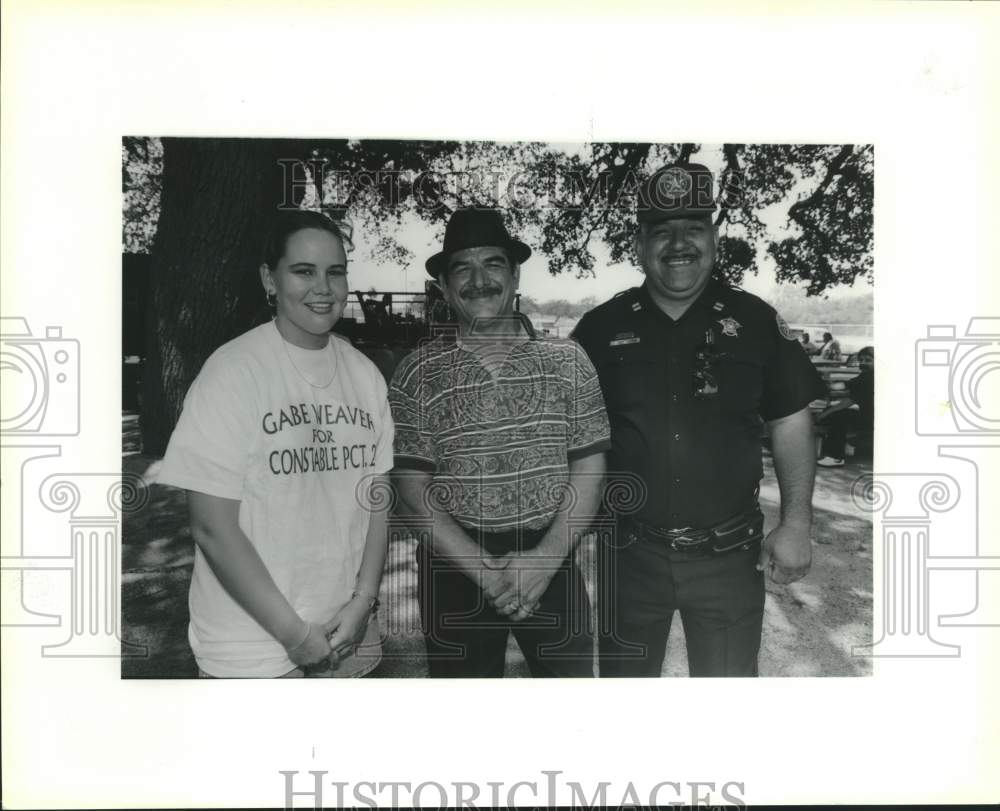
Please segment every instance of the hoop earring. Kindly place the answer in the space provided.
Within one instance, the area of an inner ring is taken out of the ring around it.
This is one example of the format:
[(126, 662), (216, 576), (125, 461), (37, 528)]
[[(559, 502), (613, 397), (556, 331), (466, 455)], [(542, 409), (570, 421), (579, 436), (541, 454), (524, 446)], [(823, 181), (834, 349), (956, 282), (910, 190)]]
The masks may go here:
[(276, 307), (276, 294), (271, 291), (265, 290), (265, 296), (267, 305), (274, 310)]

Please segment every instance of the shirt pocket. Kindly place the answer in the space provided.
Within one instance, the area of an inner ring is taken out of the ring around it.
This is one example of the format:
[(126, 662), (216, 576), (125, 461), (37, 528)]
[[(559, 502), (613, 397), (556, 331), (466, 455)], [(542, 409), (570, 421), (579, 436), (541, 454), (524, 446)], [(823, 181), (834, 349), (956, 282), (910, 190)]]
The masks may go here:
[(721, 411), (729, 415), (742, 416), (758, 422), (763, 391), (763, 366), (758, 362), (750, 358), (730, 355), (719, 360), (716, 369), (719, 387), (719, 403)]
[(636, 407), (645, 399), (653, 394), (657, 371), (656, 365), (650, 359), (639, 354), (637, 350), (627, 350), (610, 352), (601, 359), (598, 368), (600, 382), (606, 406), (611, 411)]

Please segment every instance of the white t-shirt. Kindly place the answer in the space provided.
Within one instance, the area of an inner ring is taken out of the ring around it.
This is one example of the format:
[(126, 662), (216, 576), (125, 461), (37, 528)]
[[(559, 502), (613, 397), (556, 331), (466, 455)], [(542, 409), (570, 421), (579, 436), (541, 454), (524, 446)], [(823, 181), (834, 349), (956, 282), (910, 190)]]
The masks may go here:
[[(285, 342), (273, 322), (257, 327), (221, 347), (209, 357), (190, 389), (157, 478), (162, 483), (240, 502), (239, 525), (255, 548), (279, 589), (304, 620), (321, 623), (329, 620), (352, 597), (371, 518), (365, 504), (369, 479), (392, 468), (393, 429), (384, 379), (373, 363), (343, 340), (333, 336), (324, 350), (305, 350)], [(190, 614), (189, 639), (200, 669), (213, 676), (276, 677), (295, 668), (282, 646), (235, 602), (218, 580), (197, 546), (189, 599)], [(380, 658), (377, 623), (373, 622), (359, 654), (340, 661), (333, 675), (359, 675), (373, 668)]]

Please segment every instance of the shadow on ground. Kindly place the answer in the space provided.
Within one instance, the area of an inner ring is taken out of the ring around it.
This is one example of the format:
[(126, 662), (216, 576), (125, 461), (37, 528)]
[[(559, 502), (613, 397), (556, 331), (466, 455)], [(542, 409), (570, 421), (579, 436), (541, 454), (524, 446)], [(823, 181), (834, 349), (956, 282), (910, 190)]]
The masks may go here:
[[(817, 473), (812, 569), (807, 579), (785, 587), (768, 582), (760, 670), (762, 676), (863, 676), (871, 673), (871, 660), (851, 654), (854, 647), (872, 642), (872, 529), (870, 517), (850, 501), (851, 486), (858, 477), (872, 472), (869, 464), (856, 464)], [(122, 678), (194, 678), (198, 672), (187, 641), (187, 594), (193, 560), (193, 544), (187, 524), (186, 500), (183, 491), (150, 483), (150, 497), (140, 511), (125, 515), (123, 530), (123, 624), (125, 641), (147, 647), (147, 656), (122, 658)], [(415, 541), (408, 538), (391, 542), (382, 587), (380, 620), (383, 636), (383, 661), (371, 676), (385, 678), (419, 678), (428, 675), (416, 597)], [(127, 413), (123, 419), (123, 470), (151, 481), (158, 461), (138, 453), (137, 418)], [(663, 675), (682, 676), (688, 673), (681, 622), (674, 620)], [(778, 492), (770, 460), (765, 457), (765, 476), (760, 490), (768, 530), (777, 523)], [(512, 637), (505, 670), (508, 677), (528, 677), (527, 667)], [(584, 541), (577, 553), (593, 597), (593, 541)]]

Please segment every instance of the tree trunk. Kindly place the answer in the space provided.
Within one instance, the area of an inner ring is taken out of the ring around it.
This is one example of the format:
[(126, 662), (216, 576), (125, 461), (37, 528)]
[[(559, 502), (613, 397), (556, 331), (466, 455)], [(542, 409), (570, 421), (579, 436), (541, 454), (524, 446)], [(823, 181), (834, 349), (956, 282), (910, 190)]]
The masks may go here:
[(307, 158), (308, 143), (272, 140), (195, 139), (165, 138), (160, 220), (152, 251), (146, 330), (146, 362), (144, 370), (140, 421), (144, 453), (162, 456), (181, 409), (185, 393), (204, 362), (215, 349), (269, 316), (258, 272), (266, 224), (283, 199), (284, 183), (279, 158)]

